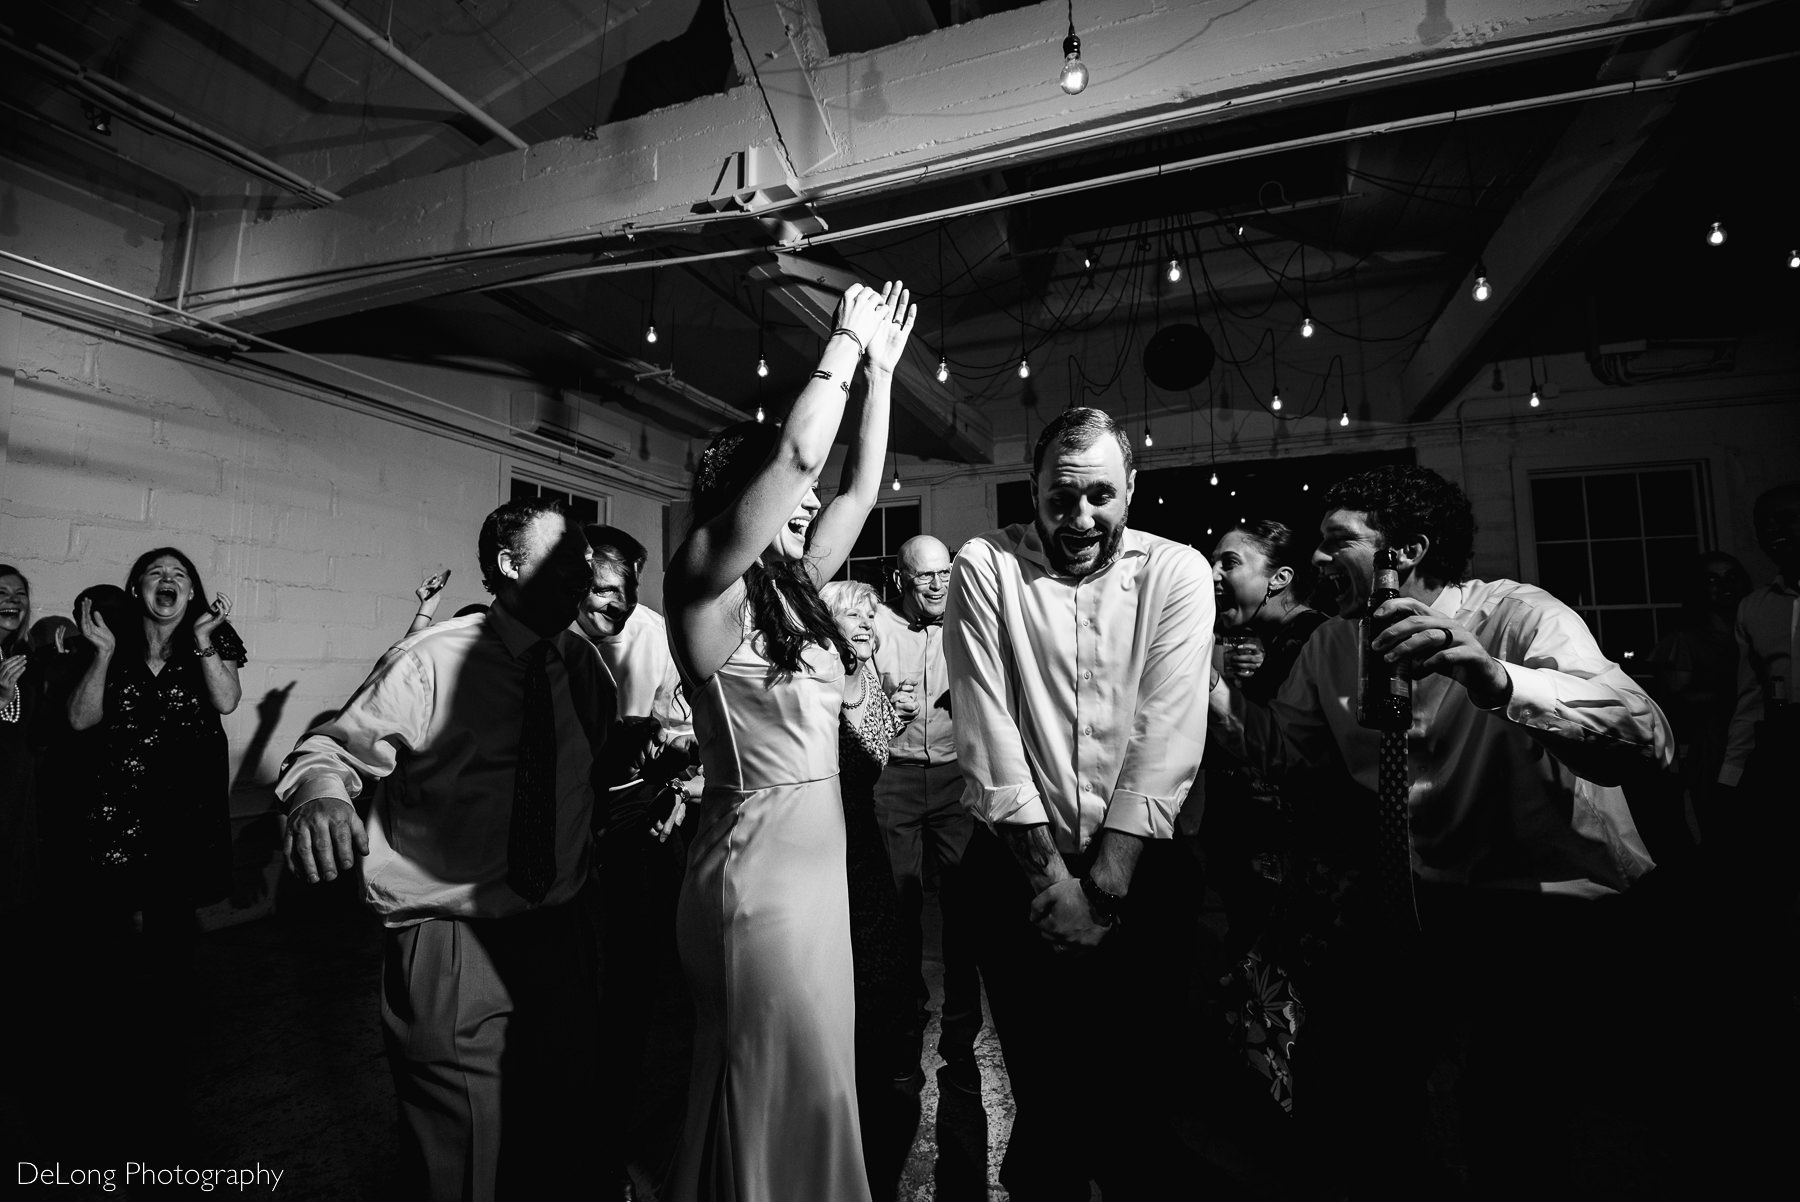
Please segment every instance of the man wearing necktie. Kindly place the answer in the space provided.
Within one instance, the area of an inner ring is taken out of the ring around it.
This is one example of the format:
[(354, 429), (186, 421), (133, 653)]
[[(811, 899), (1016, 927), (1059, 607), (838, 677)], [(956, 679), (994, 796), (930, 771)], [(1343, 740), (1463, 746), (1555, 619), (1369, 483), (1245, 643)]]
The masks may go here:
[[(555, 503), (535, 498), (503, 505), (488, 516), (477, 540), (484, 583), (496, 598), (488, 612), (439, 623), (404, 640), (385, 656), (337, 716), (308, 733), (285, 762), (275, 791), (288, 804), (286, 859), (306, 881), (330, 880), (362, 863), (364, 897), (386, 925), (381, 1011), (401, 1112), (403, 1153), (410, 1184), (421, 1198), (478, 1202), (498, 1196), (553, 1196), (580, 1178), (583, 1152), (598, 1125), (594, 1071), (598, 996), (594, 938), (574, 899), (588, 873), (596, 768), (615, 716), (614, 688), (595, 649), (570, 625), (592, 579), (591, 556), (580, 527)], [(364, 775), (385, 783), (363, 820), (354, 805)]]
[[(1600, 1055), (1571, 1057), (1563, 1035), (1566, 1015), (1598, 1012), (1631, 993), (1620, 976), (1639, 922), (1621, 896), (1653, 865), (1619, 786), (1647, 782), (1673, 767), (1673, 737), (1664, 715), (1631, 677), (1606, 658), (1579, 615), (1543, 589), (1511, 580), (1478, 581), (1466, 575), (1476, 532), (1472, 507), (1460, 488), (1427, 468), (1381, 467), (1340, 482), (1327, 493), (1315, 565), (1340, 617), (1315, 631), (1273, 702), (1260, 706), (1215, 673), (1210, 706), (1215, 737), (1272, 773), (1292, 764), (1339, 764), (1360, 784), (1395, 801), (1385, 819), (1367, 821), (1398, 840), (1399, 891), (1416, 897), (1416, 911), (1334, 935), (1333, 960), (1306, 1000), (1312, 1083), (1310, 1113), (1331, 1163), (1344, 1166), (1350, 1196), (1409, 1197), (1440, 1192), (1419, 1163), (1416, 1119), (1425, 1111), (1425, 1080), (1437, 1056), (1461, 1044), (1465, 1059), (1458, 1092), (1475, 1197), (1561, 1196), (1570, 1186), (1570, 1162), (1582, 1141), (1573, 1105), (1612, 1080)], [(1390, 622), (1370, 645), (1412, 675), (1412, 727), (1391, 735), (1357, 722), (1359, 627), (1373, 585), (1376, 553), (1395, 551), (1399, 592), (1371, 615)], [(1625, 1014), (1615, 1044), (1631, 1042)], [(1406, 998), (1403, 1020), (1392, 1003)]]
[(916, 1019), (904, 1039), (894, 1074), (912, 1080), (917, 1071), (929, 993), (922, 972), (922, 909), (928, 860), (936, 876), (941, 913), (945, 976), (939, 1054), (944, 1057), (943, 1082), (967, 1093), (979, 1093), (980, 1077), (972, 1049), (982, 1021), (979, 979), (967, 918), (962, 863), (974, 822), (962, 804), (963, 776), (958, 763), (942, 628), (948, 590), (951, 557), (944, 543), (929, 535), (918, 535), (901, 545), (894, 581), (899, 598), (876, 609), (874, 662), (886, 690), (909, 722), (890, 743), (889, 762), (875, 784), (874, 801), (900, 898), (900, 917), (907, 958), (918, 974)]

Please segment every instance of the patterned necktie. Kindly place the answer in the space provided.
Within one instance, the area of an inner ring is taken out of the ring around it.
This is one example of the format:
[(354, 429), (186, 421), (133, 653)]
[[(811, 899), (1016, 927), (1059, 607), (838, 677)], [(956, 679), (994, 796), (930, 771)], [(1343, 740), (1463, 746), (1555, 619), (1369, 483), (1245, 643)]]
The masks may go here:
[(1378, 771), (1379, 815), (1377, 866), (1384, 914), (1393, 928), (1404, 931), (1417, 931), (1419, 926), (1411, 862), (1411, 845), (1408, 803), (1411, 782), (1408, 767), (1407, 731), (1382, 731)]
[(547, 666), (550, 644), (540, 640), (527, 651), (513, 803), (508, 842), (508, 884), (529, 903), (538, 905), (547, 894), (556, 872), (556, 771), (557, 749), (554, 715)]

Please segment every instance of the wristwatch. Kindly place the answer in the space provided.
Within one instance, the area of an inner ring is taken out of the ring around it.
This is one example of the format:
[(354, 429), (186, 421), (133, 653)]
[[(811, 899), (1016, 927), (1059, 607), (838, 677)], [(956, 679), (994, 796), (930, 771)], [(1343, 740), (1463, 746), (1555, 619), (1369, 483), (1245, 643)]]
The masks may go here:
[(1080, 881), (1081, 888), (1099, 924), (1104, 927), (1112, 927), (1120, 922), (1125, 899), (1123, 895), (1108, 892), (1096, 884), (1090, 876), (1083, 876)]

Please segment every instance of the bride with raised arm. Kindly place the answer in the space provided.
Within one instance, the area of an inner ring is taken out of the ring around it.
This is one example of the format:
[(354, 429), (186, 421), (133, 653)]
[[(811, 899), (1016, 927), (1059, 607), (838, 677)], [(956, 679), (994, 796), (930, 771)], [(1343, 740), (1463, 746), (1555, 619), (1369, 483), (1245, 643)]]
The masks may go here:
[[(697, 1025), (687, 1118), (671, 1186), (677, 1202), (782, 1202), (803, 1199), (861, 1202), (869, 1197), (860, 1143), (854, 1060), (854, 998), (845, 865), (845, 830), (838, 783), (838, 724), (846, 671), (855, 659), (817, 588), (841, 568), (878, 494), (888, 438), (891, 377), (917, 315), (903, 286), (892, 281), (879, 292), (854, 284), (844, 294), (818, 368), (793, 405), (785, 426), (745, 422), (720, 433), (701, 458), (693, 486), (693, 530), (671, 561), (665, 583), (670, 643), (690, 697), (706, 783), (679, 905), (678, 928), (682, 963), (695, 999)], [(867, 387), (837, 496), (821, 507), (815, 484), (839, 429), (858, 364), (865, 364)]]

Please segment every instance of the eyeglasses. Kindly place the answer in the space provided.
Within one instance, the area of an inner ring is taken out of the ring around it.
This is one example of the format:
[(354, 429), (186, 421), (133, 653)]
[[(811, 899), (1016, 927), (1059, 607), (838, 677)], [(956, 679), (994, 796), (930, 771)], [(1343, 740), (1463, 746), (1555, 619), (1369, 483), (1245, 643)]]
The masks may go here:
[(911, 582), (916, 583), (930, 582), (940, 584), (947, 584), (951, 575), (951, 569), (943, 569), (938, 571), (917, 573), (905, 572), (901, 573)]

